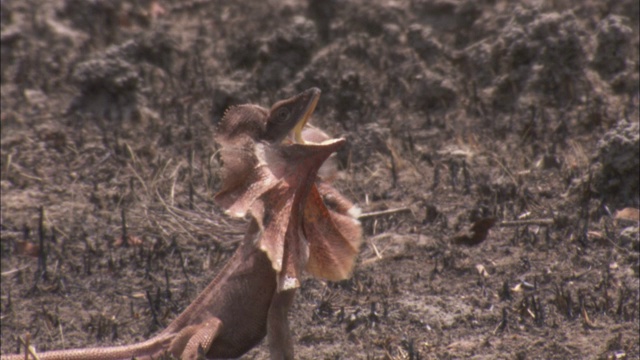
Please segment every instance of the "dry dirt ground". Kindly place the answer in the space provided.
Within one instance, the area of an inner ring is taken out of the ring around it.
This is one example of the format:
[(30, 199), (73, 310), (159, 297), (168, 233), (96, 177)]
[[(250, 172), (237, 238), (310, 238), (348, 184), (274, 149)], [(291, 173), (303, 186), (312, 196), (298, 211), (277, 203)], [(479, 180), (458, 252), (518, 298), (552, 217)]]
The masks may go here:
[[(229, 105), (250, 102), (266, 105), (315, 85), (324, 91), (312, 122), (350, 143), (337, 155), (343, 171), (335, 185), (370, 215), (362, 219), (366, 235), (352, 279), (336, 283), (305, 279), (290, 314), (298, 359), (639, 359), (639, 253), (638, 233), (639, 131), (639, 6), (637, 0), (475, 1), (440, 0), (267, 2), (103, 0), (1, 1), (1, 308), (2, 354), (16, 352), (19, 337), (28, 333), (39, 350), (132, 343), (152, 336), (179, 314), (230, 257), (247, 223), (226, 218), (211, 200), (220, 184), (215, 125)], [(485, 240), (473, 245), (456, 236), (479, 220), (494, 224)], [(247, 354), (248, 359), (267, 359), (265, 344)]]

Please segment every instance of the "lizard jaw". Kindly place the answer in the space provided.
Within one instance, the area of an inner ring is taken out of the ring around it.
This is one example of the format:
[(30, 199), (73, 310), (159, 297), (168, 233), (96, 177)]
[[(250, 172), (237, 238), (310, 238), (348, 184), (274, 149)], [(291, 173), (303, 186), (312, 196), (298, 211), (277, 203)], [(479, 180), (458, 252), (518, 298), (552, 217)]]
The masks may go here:
[(304, 114), (296, 124), (293, 130), (294, 136), (294, 142), (301, 144), (306, 144), (302, 136), (302, 131), (315, 109), (317, 105), (318, 101), (320, 97), (320, 92), (318, 89), (313, 95), (313, 97), (309, 103), (306, 110)]

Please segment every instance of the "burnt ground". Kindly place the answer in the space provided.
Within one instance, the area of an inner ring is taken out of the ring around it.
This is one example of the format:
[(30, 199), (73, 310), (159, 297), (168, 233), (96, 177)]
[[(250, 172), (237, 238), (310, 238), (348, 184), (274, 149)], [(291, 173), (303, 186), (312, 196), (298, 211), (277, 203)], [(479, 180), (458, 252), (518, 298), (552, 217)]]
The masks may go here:
[[(250, 102), (266, 105), (315, 85), (324, 92), (312, 122), (350, 143), (337, 155), (343, 171), (335, 185), (367, 212), (398, 210), (363, 218), (366, 237), (352, 279), (336, 283), (305, 280), (290, 314), (298, 358), (358, 358), (421, 359), (471, 358), (546, 359), (639, 359), (639, 263), (638, 220), (628, 208), (639, 208), (638, 1), (469, 1), (441, 0), (268, 2), (262, 5), (221, 1), (1, 1), (1, 190), (1, 353), (15, 352), (18, 337), (28, 333), (39, 350), (132, 343), (149, 337), (168, 324), (213, 277), (240, 240), (247, 222), (227, 219), (211, 200), (220, 184), (215, 125), (229, 105)], [(460, 241), (458, 234), (480, 219), (495, 224), (484, 241)], [(262, 360), (269, 356), (264, 344), (246, 356)]]

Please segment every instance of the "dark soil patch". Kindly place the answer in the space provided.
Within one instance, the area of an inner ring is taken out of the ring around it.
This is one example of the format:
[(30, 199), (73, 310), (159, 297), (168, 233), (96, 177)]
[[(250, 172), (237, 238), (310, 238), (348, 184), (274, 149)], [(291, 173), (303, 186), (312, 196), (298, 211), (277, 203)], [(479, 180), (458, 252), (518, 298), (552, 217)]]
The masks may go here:
[[(228, 106), (249, 101), (265, 105), (315, 85), (324, 91), (312, 122), (334, 135), (348, 137), (349, 145), (338, 154), (343, 173), (335, 185), (366, 212), (403, 208), (407, 210), (362, 219), (366, 236), (352, 280), (335, 283), (305, 280), (290, 315), (298, 358), (385, 358), (394, 359), (491, 358), (544, 359), (640, 357), (638, 220), (616, 217), (617, 210), (639, 207), (639, 12), (637, 0), (536, 2), (431, 0), (274, 2), (250, 5), (216, 0), (183, 2), (58, 0), (53, 2), (2, 1), (1, 126), (1, 309), (2, 353), (16, 352), (18, 337), (28, 333), (39, 350), (126, 344), (149, 338), (173, 319), (217, 273), (236, 246), (247, 224), (227, 218), (211, 202), (220, 182), (214, 127)], [(497, 219), (486, 240), (470, 247), (455, 239), (477, 219)], [(269, 358), (265, 344), (247, 354), (247, 358)]]

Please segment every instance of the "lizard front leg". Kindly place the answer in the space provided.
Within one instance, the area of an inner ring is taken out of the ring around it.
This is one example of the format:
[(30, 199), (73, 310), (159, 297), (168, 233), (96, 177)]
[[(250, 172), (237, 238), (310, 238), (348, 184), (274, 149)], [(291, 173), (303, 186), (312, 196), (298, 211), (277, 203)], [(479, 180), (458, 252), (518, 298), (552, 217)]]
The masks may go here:
[(295, 289), (277, 292), (273, 295), (272, 301), (269, 309), (267, 321), (267, 333), (269, 344), (270, 354), (271, 360), (294, 360), (293, 347), (293, 343), (289, 327), (289, 323), (287, 317), (289, 309), (293, 301), (295, 293)]
[(222, 327), (222, 321), (217, 318), (213, 317), (207, 321), (207, 322), (195, 325), (191, 325), (181, 330), (171, 343), (170, 348), (170, 353), (174, 356), (183, 360), (194, 360), (198, 359), (199, 349), (202, 349), (203, 353), (206, 354), (217, 335), (219, 334)]

